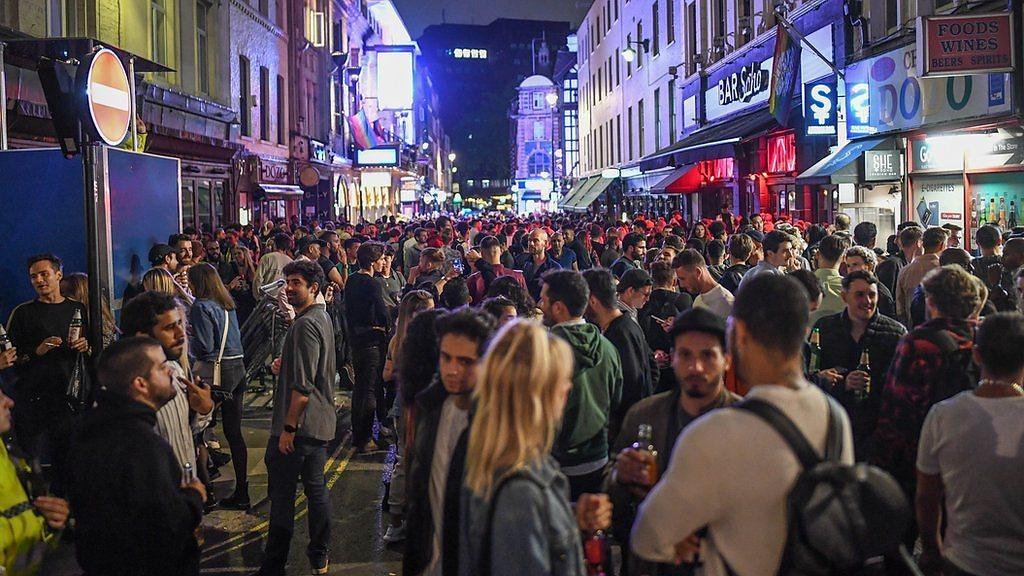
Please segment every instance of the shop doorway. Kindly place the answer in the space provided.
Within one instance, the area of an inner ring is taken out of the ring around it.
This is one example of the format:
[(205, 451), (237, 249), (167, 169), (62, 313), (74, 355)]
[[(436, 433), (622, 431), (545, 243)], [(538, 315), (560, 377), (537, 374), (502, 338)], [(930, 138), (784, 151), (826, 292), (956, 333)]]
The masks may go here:
[(212, 233), (217, 227), (224, 225), (225, 195), (228, 181), (220, 179), (194, 178), (182, 178), (181, 196), (182, 216), (183, 226), (194, 226), (198, 231)]

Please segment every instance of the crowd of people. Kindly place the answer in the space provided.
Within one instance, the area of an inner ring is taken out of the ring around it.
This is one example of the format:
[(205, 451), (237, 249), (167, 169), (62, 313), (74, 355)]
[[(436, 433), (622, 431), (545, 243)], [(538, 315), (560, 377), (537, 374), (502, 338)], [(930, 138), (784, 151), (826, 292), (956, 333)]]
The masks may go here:
[[(0, 395), (0, 434), (14, 432), (0, 456), (0, 564), (11, 574), (31, 574), (70, 521), (81, 568), (89, 575), (198, 574), (203, 511), (250, 508), (242, 402), (255, 364), (274, 374), (273, 415), (265, 454), (271, 514), (260, 575), (284, 575), (294, 529), (296, 490), (301, 481), (308, 503), (309, 541), (305, 552), (314, 575), (329, 571), (332, 511), (324, 475), (328, 447), (345, 438), (358, 456), (394, 450), (382, 539), (403, 551), (403, 573), (412, 576), (495, 574), (605, 575), (934, 574), (988, 576), (1024, 574), (1024, 297), (1024, 229), (979, 228), (973, 255), (962, 248), (961, 229), (902, 223), (883, 249), (874, 224), (840, 215), (826, 226), (728, 214), (688, 226), (679, 215), (610, 223), (593, 216), (514, 217), (505, 215), (360, 223), (276, 221), (200, 234), (189, 228), (149, 251), (151, 268), (126, 289), (117, 322), (105, 307), (101, 338), (88, 338), (88, 283), (49, 253), (29, 258), (26, 271), (38, 298), (15, 309), (0, 340), (5, 395)], [(242, 332), (268, 308), (286, 329), (267, 357), (248, 355)], [(219, 500), (210, 482), (227, 459), (209, 439), (218, 417), (234, 471), (234, 492)], [(338, 389), (351, 389), (351, 430), (338, 431)], [(808, 493), (819, 499), (827, 475), (837, 496), (805, 515)], [(864, 493), (888, 493), (884, 517)]]

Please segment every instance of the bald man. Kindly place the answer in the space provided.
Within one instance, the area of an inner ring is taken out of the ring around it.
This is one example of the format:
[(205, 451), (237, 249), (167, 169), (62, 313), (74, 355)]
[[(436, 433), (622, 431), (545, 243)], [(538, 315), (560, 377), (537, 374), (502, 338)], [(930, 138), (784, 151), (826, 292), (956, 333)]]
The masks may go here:
[(542, 284), (541, 279), (547, 271), (562, 268), (558, 262), (548, 257), (547, 252), (549, 248), (549, 237), (546, 231), (540, 227), (530, 233), (528, 240), (527, 252), (523, 256), (518, 266), (523, 272), (527, 285), (528, 291), (535, 301), (539, 301)]

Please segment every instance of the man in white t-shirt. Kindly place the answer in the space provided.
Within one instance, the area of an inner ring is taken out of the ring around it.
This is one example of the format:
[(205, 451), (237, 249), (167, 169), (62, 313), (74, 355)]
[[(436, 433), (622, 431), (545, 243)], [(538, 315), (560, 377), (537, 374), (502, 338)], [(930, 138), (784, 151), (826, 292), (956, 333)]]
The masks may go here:
[[(920, 566), (929, 576), (941, 573), (947, 576), (994, 576), (1024, 573), (1024, 450), (1024, 388), (1024, 318), (1014, 312), (989, 315), (975, 333), (974, 358), (982, 371), (979, 386), (933, 406), (924, 422), (917, 457), (916, 510), (923, 550)], [(945, 516), (947, 527), (942, 534), (940, 516)]]
[[(747, 576), (771, 576), (778, 570), (786, 540), (786, 499), (802, 467), (784, 440), (765, 421), (746, 411), (725, 408), (712, 411), (687, 427), (677, 441), (667, 470), (640, 507), (632, 532), (631, 547), (639, 557), (660, 563), (686, 560), (699, 550), (709, 576), (725, 576), (727, 564), (735, 573)], [(822, 391), (804, 380), (801, 355), (809, 313), (806, 293), (794, 279), (784, 276), (766, 274), (747, 282), (736, 298), (729, 321), (729, 348), (740, 380), (753, 384), (747, 396), (771, 403), (789, 417), (816, 451), (824, 453), (829, 419), (828, 400)], [(853, 464), (853, 447), (849, 421), (842, 412), (843, 444), (841, 462)], [(701, 541), (695, 534), (707, 527), (707, 538)]]
[(464, 470), (472, 392), (476, 384), (476, 369), (495, 323), (487, 313), (463, 308), (437, 320), (440, 355), (437, 380), (416, 397), (417, 415), (414, 445), (411, 452), (407, 480), (406, 546), (402, 573), (411, 576), (445, 576), (457, 573), (458, 559), (459, 498)]
[(724, 318), (730, 314), (734, 300), (733, 294), (719, 284), (713, 277), (708, 269), (704, 257), (698, 252), (692, 249), (686, 249), (675, 256), (672, 263), (681, 289), (697, 295), (692, 306), (706, 308)]

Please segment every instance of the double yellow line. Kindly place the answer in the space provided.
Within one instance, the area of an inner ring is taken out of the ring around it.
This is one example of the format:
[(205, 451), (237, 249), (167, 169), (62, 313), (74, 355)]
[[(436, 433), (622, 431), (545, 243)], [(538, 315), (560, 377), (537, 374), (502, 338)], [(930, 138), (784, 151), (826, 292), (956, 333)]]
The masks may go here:
[[(262, 539), (269, 527), (269, 520), (265, 520), (254, 526), (245, 532), (233, 536), (222, 542), (203, 550), (201, 561), (203, 563), (218, 558), (247, 546)], [(324, 473), (327, 474), (333, 469), (325, 484), (328, 494), (346, 468), (354, 452), (352, 448), (345, 449), (345, 443), (342, 441), (325, 464)], [(308, 505), (295, 513), (295, 521), (301, 520), (308, 512)], [(307, 497), (304, 493), (296, 499), (295, 504), (297, 508), (306, 501)]]

